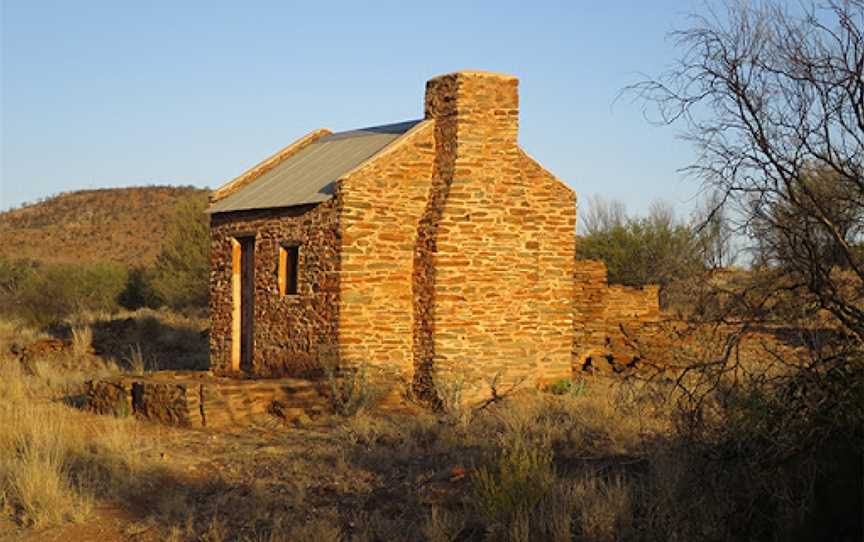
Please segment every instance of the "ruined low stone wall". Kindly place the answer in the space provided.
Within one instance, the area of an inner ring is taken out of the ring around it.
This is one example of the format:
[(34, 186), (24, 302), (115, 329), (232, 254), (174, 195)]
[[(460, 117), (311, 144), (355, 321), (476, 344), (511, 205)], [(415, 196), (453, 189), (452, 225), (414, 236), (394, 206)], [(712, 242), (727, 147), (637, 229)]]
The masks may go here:
[(91, 381), (86, 383), (86, 408), (91, 411), (102, 414), (108, 414), (121, 416), (133, 413), (132, 400), (131, 381), (123, 378)]
[(606, 326), (606, 307), (608, 291), (607, 268), (603, 262), (587, 260), (577, 260), (574, 267), (573, 302), (573, 335), (572, 356), (574, 364), (574, 368), (589, 356), (599, 354), (605, 349), (607, 333)]
[(636, 331), (647, 325), (656, 323), (661, 317), (659, 305), (659, 287), (654, 285), (639, 287), (631, 287), (620, 285), (610, 285), (607, 290), (605, 308), (606, 332), (610, 334), (628, 333), (628, 330)]
[(607, 269), (604, 263), (599, 261), (582, 260), (576, 262), (574, 277), (574, 315), (572, 361), (574, 370), (620, 370), (634, 367), (641, 355), (635, 343), (652, 339), (662, 315), (659, 305), (659, 290), (658, 286), (631, 287), (620, 285), (609, 285)]
[(144, 376), (125, 376), (88, 382), (85, 408), (96, 413), (120, 416), (132, 415), (145, 419), (176, 426), (217, 428), (253, 424), (277, 417), (289, 421), (314, 418), (324, 413), (328, 407), (327, 395), (320, 383), (301, 379), (280, 379), (253, 381), (214, 377), (208, 373), (165, 371)]
[(277, 379), (273, 380), (247, 381), (225, 380), (201, 386), (201, 397), (202, 425), (209, 427), (222, 427), (234, 425), (245, 425), (276, 416), (286, 421), (299, 420), (321, 416), (328, 408), (328, 399), (321, 383), (302, 379)]
[(165, 382), (141, 380), (131, 381), (132, 401), (132, 413), (151, 420), (171, 425), (188, 426), (203, 426), (202, 415), (200, 407), (201, 385), (195, 382)]

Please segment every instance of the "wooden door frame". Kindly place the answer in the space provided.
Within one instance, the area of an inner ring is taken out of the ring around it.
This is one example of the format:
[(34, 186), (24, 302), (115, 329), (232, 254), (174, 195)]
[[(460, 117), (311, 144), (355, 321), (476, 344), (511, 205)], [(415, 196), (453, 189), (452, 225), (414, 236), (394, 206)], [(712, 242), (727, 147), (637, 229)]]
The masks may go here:
[[(244, 309), (242, 301), (243, 297), (243, 283), (245, 279), (243, 271), (243, 260), (244, 246), (250, 246), (250, 240), (253, 252), (249, 257), (253, 258), (252, 266), (254, 270), (254, 249), (255, 237), (254, 233), (238, 233), (231, 237), (232, 257), (232, 331), (231, 368), (232, 372), (240, 372), (244, 369), (242, 356), (243, 348), (243, 317)], [(253, 332), (249, 337), (249, 341), (253, 343), (247, 346), (250, 350), (254, 347)], [(254, 296), (254, 283), (253, 281), (251, 295)]]

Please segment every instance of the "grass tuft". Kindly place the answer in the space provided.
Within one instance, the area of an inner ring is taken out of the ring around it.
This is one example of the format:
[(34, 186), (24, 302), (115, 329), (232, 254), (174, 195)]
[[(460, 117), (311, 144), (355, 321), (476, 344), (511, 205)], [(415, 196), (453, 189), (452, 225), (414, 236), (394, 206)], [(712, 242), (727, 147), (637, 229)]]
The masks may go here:
[(495, 462), (478, 468), (472, 478), (473, 496), (475, 504), (480, 514), (491, 526), (503, 526), (518, 520), (520, 515), (531, 514), (539, 502), (553, 488), (556, 478), (552, 463), (552, 452), (546, 448), (529, 446), (526, 441), (517, 440), (514, 444), (501, 450)]
[(361, 365), (357, 368), (347, 368), (341, 369), (327, 368), (326, 375), (330, 390), (329, 398), (332, 409), (336, 414), (347, 417), (355, 416), (369, 403), (370, 395), (366, 377), (366, 367)]
[(72, 327), (72, 342), (73, 352), (76, 358), (80, 358), (85, 356), (90, 353), (92, 349), (93, 335), (92, 328), (88, 326)]

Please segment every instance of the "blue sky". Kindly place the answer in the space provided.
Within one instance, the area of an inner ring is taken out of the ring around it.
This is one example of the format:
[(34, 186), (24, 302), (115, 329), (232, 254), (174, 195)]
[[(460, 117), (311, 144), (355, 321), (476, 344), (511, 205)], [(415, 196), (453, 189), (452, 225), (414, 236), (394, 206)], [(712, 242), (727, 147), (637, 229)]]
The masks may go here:
[(80, 1), (2, 0), (0, 127), (0, 210), (59, 192), (87, 188), (150, 184), (187, 184), (215, 187), (311, 130), (323, 126), (335, 131), (421, 117), (425, 80), (460, 68), (507, 72), (520, 77), (520, 144), (585, 198), (595, 193), (624, 201), (632, 211), (643, 212), (653, 199), (664, 198), (687, 212), (699, 187), (676, 171), (693, 160), (693, 150), (676, 137), (676, 129), (655, 127), (644, 120), (640, 105), (615, 98), (622, 87), (639, 79), (639, 72), (656, 74), (674, 60), (676, 52), (666, 33), (685, 24), (687, 12), (703, 8), (702, 1), (535, 2), (312, 2)]

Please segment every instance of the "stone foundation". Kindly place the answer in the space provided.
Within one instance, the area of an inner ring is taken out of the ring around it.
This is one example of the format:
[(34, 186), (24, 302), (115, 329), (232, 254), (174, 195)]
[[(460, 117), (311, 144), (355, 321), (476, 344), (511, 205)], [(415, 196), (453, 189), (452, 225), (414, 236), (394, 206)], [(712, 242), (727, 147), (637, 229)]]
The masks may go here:
[(86, 385), (87, 391), (86, 409), (102, 414), (125, 415), (132, 413), (132, 382), (122, 378), (108, 380), (88, 381)]
[(96, 413), (116, 415), (134, 415), (140, 418), (176, 426), (218, 428), (249, 425), (278, 417), (288, 422), (313, 418), (324, 414), (328, 407), (328, 399), (321, 383), (300, 379), (244, 380), (216, 377), (209, 373), (164, 371), (143, 376), (126, 376), (88, 382), (85, 408)]

